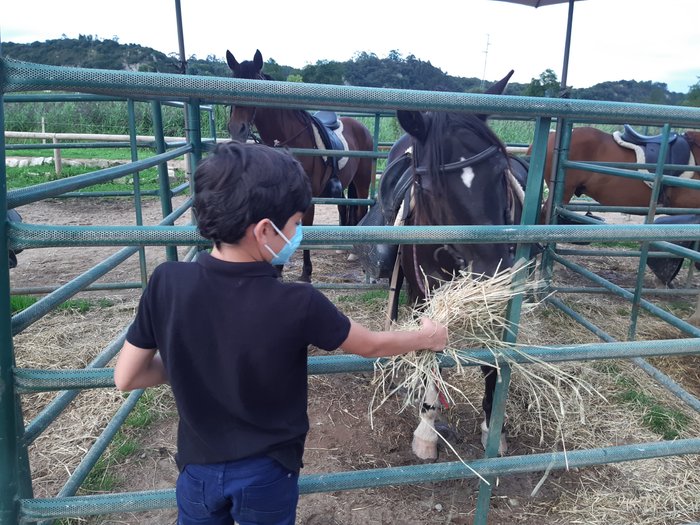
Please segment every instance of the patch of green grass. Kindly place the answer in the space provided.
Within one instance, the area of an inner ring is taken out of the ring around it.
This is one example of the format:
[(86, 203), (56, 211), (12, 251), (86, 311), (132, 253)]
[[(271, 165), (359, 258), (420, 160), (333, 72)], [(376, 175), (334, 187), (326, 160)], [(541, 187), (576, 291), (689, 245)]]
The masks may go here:
[[(78, 166), (65, 166), (62, 170), (60, 178), (56, 175), (53, 165), (41, 165), (18, 168), (7, 168), (7, 180), (8, 190), (20, 189), (55, 180), (68, 178), (96, 171), (98, 169)], [(127, 191), (133, 191), (133, 174), (108, 182), (94, 185), (80, 190), (86, 192)], [(150, 168), (140, 172), (140, 191), (159, 190), (158, 173), (156, 168)], [(177, 171), (175, 185), (186, 181), (186, 175)]]
[(155, 415), (151, 409), (152, 402), (154, 398), (154, 394), (150, 393), (150, 391), (146, 390), (139, 400), (139, 401), (124, 422), (124, 426), (130, 428), (143, 428), (148, 426), (154, 422), (156, 418)]
[(139, 448), (138, 443), (133, 439), (125, 436), (123, 433), (119, 432), (115, 437), (111, 445), (110, 458), (117, 462), (122, 461), (137, 452)]
[(58, 306), (58, 310), (67, 310), (76, 312), (81, 313), (85, 313), (89, 311), (93, 305), (92, 301), (85, 299), (70, 299)]
[[(379, 304), (386, 304), (388, 300), (388, 290), (369, 290), (358, 294), (347, 295), (343, 295), (338, 298), (339, 303), (340, 302), (360, 304), (368, 306), (371, 306)], [(406, 293), (401, 290), (398, 304), (403, 305), (407, 304), (408, 300)]]
[[(81, 491), (87, 493), (112, 492), (117, 489), (120, 481), (118, 477), (110, 471), (110, 467), (123, 461), (129, 457), (135, 455), (140, 449), (140, 445), (135, 436), (135, 431), (145, 429), (158, 419), (158, 413), (155, 408), (158, 392), (146, 390), (142, 395), (138, 402), (125, 421), (121, 429), (116, 433), (109, 446), (90, 472), (81, 486)], [(124, 397), (130, 395), (125, 393)]]
[(666, 307), (668, 311), (678, 317), (684, 317), (688, 315), (692, 314), (695, 308), (695, 303), (692, 303), (686, 300), (678, 299), (676, 300), (672, 300), (667, 303)]
[[(87, 299), (70, 299), (59, 305), (56, 309), (67, 311), (71, 311), (79, 313), (86, 313), (92, 308), (96, 306), (100, 308), (107, 308), (115, 305), (111, 299), (101, 298), (95, 301)], [(11, 298), (11, 308), (12, 314), (17, 313), (36, 303), (39, 299), (35, 296), (19, 295), (13, 295)]]
[(604, 373), (612, 375), (617, 375), (621, 373), (621, 370), (618, 364), (613, 361), (605, 360), (603, 361), (598, 361), (594, 362), (594, 368)]
[(601, 242), (592, 242), (591, 247), (610, 248), (617, 248), (635, 250), (639, 250), (639, 243), (632, 241), (605, 241)]
[(81, 486), (81, 489), (86, 492), (96, 493), (111, 492), (115, 490), (118, 484), (118, 480), (117, 477), (109, 472), (109, 467), (110, 459), (103, 456), (96, 463), (86, 478)]
[(614, 376), (614, 379), (621, 391), (615, 397), (620, 402), (630, 404), (643, 411), (641, 420), (646, 427), (667, 440), (672, 440), (678, 438), (681, 432), (687, 428), (690, 422), (690, 418), (679, 410), (665, 406), (653, 397), (639, 390), (637, 383), (632, 379), (622, 374), (619, 366), (614, 362), (602, 362), (596, 366), (601, 371)]
[[(131, 153), (129, 148), (62, 148), (62, 157), (68, 158), (85, 159), (97, 158), (111, 160), (131, 160)], [(13, 149), (7, 150), (7, 156), (26, 157), (53, 157), (55, 151), (51, 148), (40, 149)], [(150, 148), (140, 148), (138, 154), (138, 159), (144, 159), (154, 156), (155, 152)]]
[(97, 301), (97, 305), (101, 308), (107, 308), (113, 306), (116, 304), (112, 300), (104, 298), (99, 298)]
[(35, 296), (19, 295), (12, 295), (10, 298), (11, 309), (11, 313), (15, 314), (27, 308), (37, 302), (39, 300)]
[(643, 422), (647, 428), (660, 435), (667, 440), (672, 440), (678, 438), (681, 431), (687, 427), (691, 419), (680, 411), (666, 407), (656, 401), (653, 397), (633, 389), (629, 389), (621, 393), (619, 397), (622, 401), (632, 404), (643, 409), (644, 413), (642, 417)]

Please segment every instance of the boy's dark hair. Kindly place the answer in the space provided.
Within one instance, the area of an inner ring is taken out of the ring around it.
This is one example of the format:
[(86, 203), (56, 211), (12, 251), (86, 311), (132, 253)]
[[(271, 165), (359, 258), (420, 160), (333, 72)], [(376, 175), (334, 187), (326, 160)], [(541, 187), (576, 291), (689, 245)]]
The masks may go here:
[(237, 242), (243, 237), (248, 226), (268, 217), (279, 229), (283, 228), (291, 216), (298, 212), (305, 212), (311, 203), (311, 189), (309, 181), (299, 162), (288, 151), (273, 148), (260, 144), (251, 144), (232, 141), (218, 145), (214, 151), (200, 163), (195, 173), (195, 191), (194, 208), (199, 231), (203, 237), (210, 239), (217, 245), (221, 242), (232, 244)]

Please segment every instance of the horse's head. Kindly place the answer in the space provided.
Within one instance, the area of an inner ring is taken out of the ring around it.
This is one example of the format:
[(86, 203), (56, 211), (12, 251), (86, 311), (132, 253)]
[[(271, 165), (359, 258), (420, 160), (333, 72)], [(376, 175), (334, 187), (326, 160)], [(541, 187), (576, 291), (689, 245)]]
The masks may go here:
[[(695, 158), (696, 164), (698, 161), (700, 150), (700, 131), (689, 130), (684, 133), (684, 136), (690, 146), (692, 152)], [(695, 179), (699, 177), (696, 171)]]
[[(252, 125), (255, 118), (255, 107), (239, 107), (232, 105), (229, 119), (228, 128), (230, 135), (233, 140), (245, 141), (249, 137)], [(263, 59), (259, 50), (257, 50), (252, 61), (248, 61), (238, 62), (228, 49), (226, 55), (227, 64), (233, 73), (234, 78), (261, 80), (266, 80), (270, 78), (262, 72), (263, 64)]]
[[(413, 188), (415, 205), (407, 223), (418, 225), (499, 225), (512, 224), (509, 188), (506, 173), (508, 162), (505, 147), (479, 116), (463, 113), (399, 111), (398, 118), (402, 128), (413, 137)], [(473, 273), (492, 275), (500, 268), (509, 267), (513, 261), (511, 246), (501, 243), (447, 244), (431, 248), (432, 253), (428, 253), (419, 245), (414, 252), (414, 260), (429, 277), (448, 278), (457, 270), (470, 268)]]

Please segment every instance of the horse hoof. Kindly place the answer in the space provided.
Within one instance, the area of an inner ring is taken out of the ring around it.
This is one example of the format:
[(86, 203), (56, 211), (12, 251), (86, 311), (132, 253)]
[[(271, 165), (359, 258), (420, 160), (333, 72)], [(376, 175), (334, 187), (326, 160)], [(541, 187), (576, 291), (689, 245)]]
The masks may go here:
[(297, 278), (297, 280), (298, 282), (311, 283), (311, 280), (310, 276), (303, 274)]
[(687, 319), (687, 322), (695, 326), (700, 327), (700, 315), (694, 315)]
[(412, 449), (414, 454), (419, 458), (423, 460), (436, 460), (438, 456), (437, 445), (438, 435), (432, 424), (421, 418), (421, 421), (415, 430), (413, 436)]
[(348, 255), (347, 260), (347, 261), (352, 262), (356, 261), (358, 260), (358, 256), (356, 254), (352, 253)]
[(412, 450), (415, 455), (419, 458), (423, 460), (436, 460), (438, 456), (437, 445), (437, 441), (431, 441), (422, 439), (414, 436), (412, 444)]
[(339, 255), (344, 253), (344, 250), (335, 250), (335, 253)]
[[(481, 438), (482, 446), (486, 449), (489, 432), (488, 426), (485, 420), (481, 424)], [(506, 440), (505, 432), (502, 432), (501, 434), (498, 452), (498, 456), (503, 456), (506, 454), (508, 446)]]

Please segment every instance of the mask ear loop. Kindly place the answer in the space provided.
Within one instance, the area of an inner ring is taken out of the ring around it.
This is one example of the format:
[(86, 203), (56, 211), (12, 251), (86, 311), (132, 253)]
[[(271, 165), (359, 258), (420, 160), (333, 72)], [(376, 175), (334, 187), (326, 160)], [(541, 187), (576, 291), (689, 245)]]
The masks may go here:
[(290, 243), (291, 242), (284, 234), (280, 229), (278, 229), (274, 222), (268, 219), (270, 222), (270, 223), (275, 230), (286, 242), (286, 243)]
[[(280, 229), (278, 229), (274, 222), (269, 219), (267, 219), (276, 232), (284, 239), (287, 244), (290, 244), (291, 242), (284, 234)], [(266, 243), (265, 242), (264, 246), (273, 257), (277, 257), (279, 255)]]

